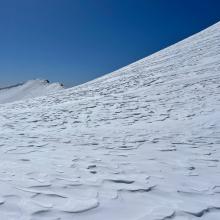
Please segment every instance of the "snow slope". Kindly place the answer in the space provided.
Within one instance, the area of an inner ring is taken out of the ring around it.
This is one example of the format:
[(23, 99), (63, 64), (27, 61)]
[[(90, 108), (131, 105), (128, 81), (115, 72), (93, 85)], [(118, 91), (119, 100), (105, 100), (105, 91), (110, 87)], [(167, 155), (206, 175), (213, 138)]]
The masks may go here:
[(85, 84), (45, 96), (18, 102), (0, 105), (0, 212), (1, 220), (56, 220), (101, 220), (106, 219), (113, 220), (220, 220), (220, 214), (220, 28), (220, 22), (209, 28), (181, 42), (117, 71)]
[(25, 83), (17, 84), (17, 85), (4, 88), (0, 88), (0, 104), (17, 101), (20, 100), (24, 99), (37, 97), (46, 95), (52, 92), (58, 91), (64, 88), (63, 87), (61, 84), (57, 83), (50, 83), (46, 80), (30, 80)]

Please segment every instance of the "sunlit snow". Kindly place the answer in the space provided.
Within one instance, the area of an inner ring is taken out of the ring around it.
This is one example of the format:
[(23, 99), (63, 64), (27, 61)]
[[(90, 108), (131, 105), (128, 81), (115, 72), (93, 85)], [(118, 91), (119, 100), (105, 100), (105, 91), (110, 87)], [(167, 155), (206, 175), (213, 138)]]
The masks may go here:
[(217, 24), (179, 43), (112, 73), (82, 85), (52, 93), (47, 96), (39, 97), (0, 105), (0, 220), (7, 220), (112, 220), (220, 220), (220, 23)]

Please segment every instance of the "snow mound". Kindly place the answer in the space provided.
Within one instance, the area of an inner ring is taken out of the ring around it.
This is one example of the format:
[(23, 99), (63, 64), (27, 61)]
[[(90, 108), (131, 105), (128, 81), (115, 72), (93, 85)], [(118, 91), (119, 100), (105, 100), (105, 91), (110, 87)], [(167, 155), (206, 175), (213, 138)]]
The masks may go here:
[(47, 80), (30, 80), (25, 83), (18, 84), (16, 85), (3, 88), (0, 88), (0, 104), (17, 101), (24, 99), (33, 98), (35, 97), (48, 95), (49, 93), (57, 91), (64, 89), (63, 88), (62, 84), (58, 83), (49, 83), (49, 81)]
[(25, 220), (29, 219), (38, 220), (50, 220), (54, 219), (71, 220), (101, 220), (105, 219), (126, 220), (220, 220), (220, 75), (220, 22), (209, 28), (189, 38), (150, 56), (112, 73), (82, 85), (50, 94), (46, 96), (0, 105), (0, 212), (1, 220)]

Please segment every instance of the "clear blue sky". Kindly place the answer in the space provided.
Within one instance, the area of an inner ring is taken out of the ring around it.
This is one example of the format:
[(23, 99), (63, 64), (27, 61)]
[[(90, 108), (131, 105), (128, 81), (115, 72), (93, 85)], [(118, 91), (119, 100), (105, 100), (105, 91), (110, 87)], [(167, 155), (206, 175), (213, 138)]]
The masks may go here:
[(68, 86), (75, 85), (95, 78), (124, 66), (176, 42), (201, 30), (211, 25), (220, 20), (220, 0), (0, 0), (0, 86), (16, 83), (30, 79), (39, 78), (62, 82)]

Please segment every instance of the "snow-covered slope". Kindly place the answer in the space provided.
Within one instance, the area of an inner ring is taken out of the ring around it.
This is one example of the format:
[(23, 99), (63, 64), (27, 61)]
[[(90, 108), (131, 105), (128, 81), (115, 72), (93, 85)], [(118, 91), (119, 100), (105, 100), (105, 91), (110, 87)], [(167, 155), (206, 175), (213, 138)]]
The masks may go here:
[(220, 28), (220, 22), (213, 26), (183, 41), (124, 68), (83, 85), (51, 94), (45, 97), (40, 97), (19, 102), (0, 105), (0, 212), (1, 220), (15, 219), (20, 220), (53, 220), (57, 219), (68, 220), (101, 220), (106, 219), (113, 220), (220, 220), (220, 214)]
[(64, 88), (63, 87), (61, 84), (57, 83), (50, 83), (46, 80), (30, 80), (25, 83), (17, 84), (17, 85), (4, 88), (0, 88), (0, 104), (17, 101), (20, 100), (24, 99), (37, 97), (40, 96), (44, 96), (52, 92), (58, 91)]

